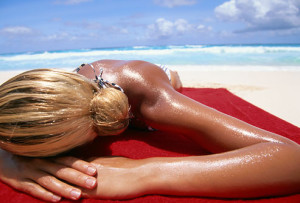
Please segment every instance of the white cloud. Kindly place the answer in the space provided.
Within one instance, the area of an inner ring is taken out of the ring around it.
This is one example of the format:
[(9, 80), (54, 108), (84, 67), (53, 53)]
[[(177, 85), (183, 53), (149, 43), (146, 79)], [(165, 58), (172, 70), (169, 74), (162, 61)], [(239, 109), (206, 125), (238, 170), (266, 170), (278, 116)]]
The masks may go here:
[(217, 17), (223, 20), (228, 21), (241, 21), (247, 25), (243, 32), (249, 31), (266, 30), (275, 30), (295, 28), (300, 26), (300, 0), (230, 0), (215, 8), (215, 13)]
[(175, 21), (174, 24), (175, 29), (180, 33), (183, 33), (192, 29), (193, 26), (186, 21), (186, 20), (183, 19), (179, 19)]
[(71, 36), (67, 33), (65, 32), (60, 32), (62, 33), (57, 33), (45, 36), (44, 35), (41, 39), (46, 41), (50, 41), (63, 40), (71, 39), (73, 37)]
[(206, 26), (202, 24), (199, 24), (196, 28), (199, 32), (203, 32), (212, 31), (212, 27), (210, 26)]
[(94, 0), (57, 0), (53, 3), (57, 4), (72, 5), (80, 4), (83, 3), (92, 1)]
[(197, 1), (195, 0), (154, 0), (154, 3), (161, 6), (171, 8), (178, 6), (182, 6), (193, 5), (197, 3)]
[(171, 35), (172, 35), (173, 31), (173, 22), (166, 20), (164, 18), (161, 18), (157, 19), (155, 24), (154, 24), (152, 28), (156, 31), (159, 36), (165, 37)]
[(167, 20), (163, 18), (158, 18), (155, 23), (148, 26), (148, 27), (150, 34), (151, 37), (162, 38), (167, 38), (175, 34), (176, 33), (182, 33), (186, 31), (188, 29), (189, 25), (184, 19), (179, 19), (174, 22)]
[(0, 30), (0, 32), (6, 34), (21, 35), (32, 34), (33, 32), (34, 31), (30, 28), (23, 26), (11, 26), (9, 27), (5, 27)]
[(160, 18), (155, 21), (155, 23), (148, 26), (148, 34), (150, 38), (169, 38), (173, 36), (186, 34), (187, 33), (198, 31), (202, 32), (205, 31), (209, 31), (213, 28), (202, 25), (195, 25), (191, 24), (187, 21), (184, 19), (178, 19), (172, 22), (163, 18)]

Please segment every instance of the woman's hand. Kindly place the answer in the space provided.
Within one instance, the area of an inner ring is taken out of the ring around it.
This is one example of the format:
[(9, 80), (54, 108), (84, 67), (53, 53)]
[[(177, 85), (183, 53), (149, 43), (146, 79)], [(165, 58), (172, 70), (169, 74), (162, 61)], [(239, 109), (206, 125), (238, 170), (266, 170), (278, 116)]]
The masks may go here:
[[(89, 189), (96, 187), (96, 178), (92, 176), (96, 175), (96, 169), (92, 164), (73, 157), (64, 157), (47, 159), (27, 158), (13, 155), (5, 151), (0, 149), (0, 179), (5, 183), (16, 189), (43, 200), (57, 202), (63, 197), (75, 200), (81, 198), (81, 190), (77, 186)], [(75, 185), (75, 186), (71, 186), (70, 184)]]
[[(104, 158), (98, 158), (94, 159), (91, 163), (97, 167), (97, 187), (93, 190), (83, 190), (83, 197), (106, 199), (125, 199), (134, 198), (145, 194), (145, 187), (148, 182), (147, 179), (145, 167), (143, 167), (143, 160), (135, 160), (127, 158), (121, 157), (108, 157)], [(149, 189), (149, 185), (147, 188)]]

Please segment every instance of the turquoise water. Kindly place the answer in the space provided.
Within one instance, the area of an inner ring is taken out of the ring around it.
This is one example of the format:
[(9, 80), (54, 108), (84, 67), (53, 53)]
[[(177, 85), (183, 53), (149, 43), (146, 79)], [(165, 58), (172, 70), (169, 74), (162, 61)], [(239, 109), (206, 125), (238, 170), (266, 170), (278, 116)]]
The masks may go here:
[(197, 68), (210, 67), (221, 67), (229, 69), (233, 67), (241, 69), (247, 69), (264, 66), (272, 70), (280, 69), (289, 70), (300, 70), (300, 45), (187, 45), (183, 46), (143, 46), (116, 48), (86, 49), (69, 50), (23, 53), (0, 54), (0, 70), (24, 70), (36, 68), (74, 68), (83, 63), (95, 61), (100, 59), (145, 60), (156, 64), (177, 65), (202, 65)]

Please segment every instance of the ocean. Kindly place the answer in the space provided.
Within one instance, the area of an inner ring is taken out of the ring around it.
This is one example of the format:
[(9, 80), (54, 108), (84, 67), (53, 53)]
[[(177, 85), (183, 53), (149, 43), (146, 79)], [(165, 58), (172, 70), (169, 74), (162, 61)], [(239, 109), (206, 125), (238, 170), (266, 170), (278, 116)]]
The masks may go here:
[(84, 49), (63, 50), (53, 51), (18, 53), (0, 54), (0, 71), (4, 71), (25, 70), (39, 68), (58, 68), (73, 69), (83, 63), (87, 63), (102, 59), (138, 60), (143, 60), (158, 64), (162, 64), (170, 66), (195, 68), (209, 70), (237, 70), (274, 71), (278, 70), (293, 71), (300, 71), (300, 45), (186, 45), (182, 46), (141, 46), (114, 48)]

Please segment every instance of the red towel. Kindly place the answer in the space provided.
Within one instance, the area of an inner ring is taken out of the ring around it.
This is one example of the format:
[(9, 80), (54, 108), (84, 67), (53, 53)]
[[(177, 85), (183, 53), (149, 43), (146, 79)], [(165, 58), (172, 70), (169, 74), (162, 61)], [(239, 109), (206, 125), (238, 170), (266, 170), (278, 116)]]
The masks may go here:
[[(100, 137), (94, 141), (91, 145), (81, 148), (79, 153), (88, 156), (105, 156), (114, 155), (123, 156), (131, 158), (144, 158), (158, 156), (178, 156), (201, 155), (208, 153), (180, 134), (171, 134), (159, 131), (151, 132), (145, 132), (132, 130), (128, 130), (124, 135), (115, 137)], [(290, 139), (300, 143), (300, 128), (278, 118), (251, 104), (234, 95), (225, 89), (214, 89), (206, 88), (202, 89), (192, 88), (184, 88), (182, 93), (204, 104), (256, 126), (272, 132), (277, 133)], [(154, 195), (142, 197), (127, 201), (129, 202), (214, 202), (222, 202), (226, 200), (218, 199), (194, 197), (174, 197)], [(14, 190), (0, 182), (0, 202), (6, 202), (25, 203), (42, 202), (30, 196)], [(241, 202), (300, 202), (300, 194), (281, 197), (266, 198), (251, 200), (231, 200)], [(80, 200), (85, 203), (100, 202), (113, 202), (109, 201), (87, 199)], [(67, 199), (62, 202), (72, 202)]]

